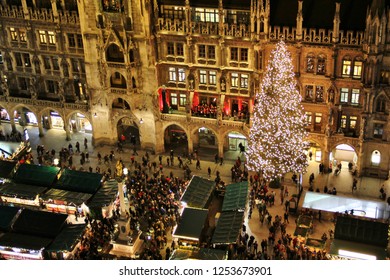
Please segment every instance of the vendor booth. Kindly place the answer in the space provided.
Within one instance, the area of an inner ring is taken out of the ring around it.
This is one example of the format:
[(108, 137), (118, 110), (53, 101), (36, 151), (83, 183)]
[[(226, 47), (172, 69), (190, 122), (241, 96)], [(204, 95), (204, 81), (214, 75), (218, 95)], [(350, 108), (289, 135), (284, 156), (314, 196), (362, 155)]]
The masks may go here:
[(100, 220), (104, 218), (110, 217), (113, 209), (113, 204), (117, 198), (118, 192), (118, 181), (114, 179), (104, 182), (102, 187), (97, 191), (90, 201), (87, 202), (87, 211), (91, 217), (91, 218)]
[(211, 200), (213, 191), (214, 191), (216, 183), (213, 181), (197, 176), (193, 176), (190, 181), (187, 187), (180, 200), (183, 205), (196, 208), (207, 209)]
[(40, 196), (41, 202), (45, 205), (46, 209), (52, 212), (56, 212), (70, 214), (74, 214), (86, 202), (93, 196), (87, 193), (74, 192), (57, 189), (50, 189)]
[(15, 184), (17, 183), (7, 181), (0, 185), (0, 198), (3, 203), (12, 204), (28, 205), (37, 207), (40, 205), (39, 200), (39, 196), (43, 193), (49, 188), (46, 187), (23, 184)]
[(211, 242), (214, 246), (219, 245), (226, 245), (233, 244), (237, 243), (241, 230), (244, 220), (244, 212), (232, 211), (222, 212), (218, 220)]
[(175, 240), (176, 238), (180, 245), (181, 244), (185, 246), (198, 246), (201, 241), (202, 241), (202, 237), (207, 224), (208, 210), (186, 207), (183, 212), (176, 227), (174, 228), (172, 236)]
[(247, 203), (248, 197), (248, 182), (246, 181), (244, 182), (243, 182), (227, 185), (226, 188), (224, 199), (223, 198), (222, 212), (229, 211), (244, 211)]
[(174, 250), (169, 259), (170, 260), (227, 260), (228, 254), (227, 256), (227, 251), (223, 250), (208, 248), (192, 248), (190, 249), (181, 248)]
[(14, 176), (14, 181), (19, 184), (24, 184), (40, 186), (45, 187), (51, 187), (57, 179), (57, 176), (60, 171), (60, 168), (51, 166), (42, 166), (30, 164), (21, 164), (17, 169)]

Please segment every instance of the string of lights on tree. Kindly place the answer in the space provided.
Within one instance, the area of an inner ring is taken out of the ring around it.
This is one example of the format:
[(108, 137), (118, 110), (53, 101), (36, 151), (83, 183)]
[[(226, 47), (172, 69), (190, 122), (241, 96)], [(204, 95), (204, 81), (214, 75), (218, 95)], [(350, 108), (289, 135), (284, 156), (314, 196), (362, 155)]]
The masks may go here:
[(308, 136), (305, 128), (306, 120), (303, 108), (301, 104), (301, 97), (296, 85), (296, 81), (293, 70), (292, 59), (284, 41), (280, 41), (272, 52), (259, 91), (256, 95), (253, 120), (248, 141), (247, 155), (248, 169), (252, 171), (261, 171), (264, 178), (270, 181), (281, 177), (289, 172), (305, 173), (308, 164), (305, 152), (308, 147), (308, 143), (304, 139)]

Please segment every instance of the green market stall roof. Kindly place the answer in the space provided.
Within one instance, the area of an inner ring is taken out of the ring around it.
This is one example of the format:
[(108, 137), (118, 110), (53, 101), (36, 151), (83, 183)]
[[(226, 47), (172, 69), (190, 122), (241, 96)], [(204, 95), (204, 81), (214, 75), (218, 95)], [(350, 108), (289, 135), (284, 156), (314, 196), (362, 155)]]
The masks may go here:
[(244, 210), (247, 202), (248, 190), (248, 182), (243, 182), (237, 183), (226, 186), (226, 190), (223, 202), (222, 208), (222, 212), (229, 211)]
[(99, 208), (104, 207), (115, 201), (118, 191), (118, 181), (114, 180), (107, 180), (103, 185), (92, 198), (88, 204), (87, 202), (87, 206), (91, 208), (95, 208), (97, 207)]
[(32, 185), (26, 184), (22, 184), (11, 182), (7, 182), (0, 186), (0, 195), (4, 196), (21, 198), (22, 199), (35, 200), (36, 196), (41, 194), (45, 192), (48, 188), (47, 187)]
[(75, 224), (71, 225), (67, 225), (59, 234), (54, 240), (46, 249), (46, 251), (52, 252), (67, 251), (72, 251), (79, 241), (84, 233), (84, 232), (86, 228), (86, 224)]
[(238, 237), (244, 221), (244, 212), (232, 211), (227, 212), (222, 212), (217, 223), (211, 242), (214, 244), (231, 244), (236, 243)]
[(15, 217), (20, 210), (21, 209), (17, 207), (7, 206), (0, 206), (0, 231), (9, 231), (11, 228), (13, 220), (14, 222)]
[(186, 207), (183, 211), (182, 215), (176, 228), (172, 236), (183, 239), (190, 240), (199, 241), (203, 229), (205, 225), (208, 214), (208, 210), (204, 209), (200, 209), (188, 207)]
[(67, 203), (65, 204), (73, 204), (76, 206), (80, 205), (83, 203), (87, 202), (92, 196), (92, 194), (62, 190), (58, 189), (50, 189), (39, 197), (46, 201), (51, 200), (58, 201), (62, 201)]
[(7, 161), (1, 160), (0, 163), (0, 178), (4, 178), (8, 179), (12, 178), (12, 174), (11, 174), (15, 167), (17, 163), (16, 161)]
[(10, 232), (9, 232), (0, 237), (0, 247), (7, 247), (24, 249), (31, 250), (40, 250), (44, 248), (49, 245), (52, 241), (52, 239), (44, 237), (37, 236), (25, 234)]
[(101, 182), (103, 175), (98, 173), (85, 172), (72, 170), (68, 169), (64, 169), (61, 173), (61, 175), (57, 183), (56, 182), (55, 188), (69, 191), (87, 193), (91, 194), (95, 194), (101, 186)]
[(17, 169), (14, 178), (15, 183), (34, 185), (46, 187), (51, 187), (54, 183), (61, 168), (49, 166), (42, 166), (31, 164), (21, 164)]
[(204, 209), (207, 208), (211, 198), (212, 193), (215, 188), (215, 182), (198, 176), (193, 176), (188, 185), (184, 193), (181, 198), (181, 201), (187, 204), (187, 206), (196, 208), (200, 208)]
[(32, 235), (48, 238), (53, 238), (57, 236), (65, 225), (68, 215), (64, 214), (53, 213), (44, 211), (36, 211), (24, 208), (12, 226), (12, 231), (23, 234)]
[(191, 247), (190, 249), (184, 248), (175, 249), (170, 258), (170, 260), (190, 260), (188, 259), (197, 260), (227, 260), (227, 252), (223, 250), (218, 249), (206, 248), (197, 248)]

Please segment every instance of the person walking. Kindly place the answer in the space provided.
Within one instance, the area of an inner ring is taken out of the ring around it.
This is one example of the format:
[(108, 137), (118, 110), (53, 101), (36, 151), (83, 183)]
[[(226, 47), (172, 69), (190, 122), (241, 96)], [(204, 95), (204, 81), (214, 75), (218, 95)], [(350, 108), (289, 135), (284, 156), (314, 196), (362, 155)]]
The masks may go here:
[(208, 177), (211, 177), (211, 169), (212, 168), (208, 167)]
[(196, 169), (199, 170), (201, 170), (200, 161), (198, 158), (196, 164)]

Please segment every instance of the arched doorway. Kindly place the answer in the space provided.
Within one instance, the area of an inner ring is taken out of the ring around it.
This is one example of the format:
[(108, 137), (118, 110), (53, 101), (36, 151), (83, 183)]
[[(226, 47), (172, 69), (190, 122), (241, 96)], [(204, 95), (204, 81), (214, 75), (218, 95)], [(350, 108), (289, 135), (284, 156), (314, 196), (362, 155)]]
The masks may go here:
[[(338, 144), (331, 152), (329, 158), (332, 168), (333, 171), (337, 168), (341, 171), (347, 169), (347, 171), (350, 167), (354, 168), (358, 165), (357, 164), (358, 157), (354, 147), (351, 146), (347, 144)], [(342, 167), (341, 168), (341, 169), (337, 167), (338, 166)]]
[(180, 151), (181, 152), (185, 154), (188, 152), (188, 139), (187, 135), (185, 131), (182, 127), (172, 124), (174, 125), (169, 125), (164, 131), (164, 145), (165, 151), (174, 150)]
[(117, 131), (118, 135), (117, 136), (118, 140), (122, 138), (122, 134), (124, 137), (124, 141), (121, 142), (124, 144), (135, 146), (137, 147), (140, 146), (140, 138), (139, 129), (137, 125), (131, 118), (127, 117), (123, 117), (118, 121), (117, 126)]
[(199, 155), (203, 156), (203, 157), (208, 155), (212, 157), (212, 159), (217, 152), (218, 154), (218, 139), (215, 133), (210, 129), (206, 127), (200, 127), (193, 131), (193, 149), (197, 151)]
[(307, 159), (309, 163), (316, 163), (314, 162), (320, 163), (322, 160), (322, 149), (320, 145), (316, 142), (311, 140), (309, 140), (309, 148), (307, 151)]
[(230, 131), (225, 135), (224, 140), (224, 150), (226, 151), (224, 154), (225, 159), (229, 159), (236, 160), (238, 156), (239, 157), (242, 157), (243, 160), (244, 158), (247, 145), (247, 137), (241, 133), (236, 131)]
[(65, 127), (65, 123), (62, 117), (58, 112), (54, 110), (49, 109), (42, 112), (42, 116), (41, 120), (42, 124), (42, 127), (48, 130), (50, 129), (54, 129), (63, 131)]
[(72, 114), (69, 119), (69, 125), (71, 129), (70, 130), (74, 133), (81, 133), (92, 134), (92, 125), (90, 121), (82, 114), (77, 112)]

